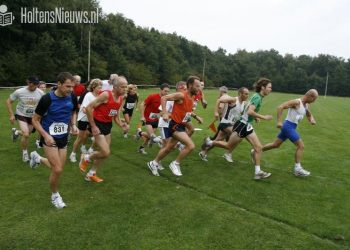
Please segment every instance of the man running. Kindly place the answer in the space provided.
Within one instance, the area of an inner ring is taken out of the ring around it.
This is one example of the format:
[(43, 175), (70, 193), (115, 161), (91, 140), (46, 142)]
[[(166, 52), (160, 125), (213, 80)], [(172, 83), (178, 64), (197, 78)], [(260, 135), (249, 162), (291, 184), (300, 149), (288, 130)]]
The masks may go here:
[(106, 159), (110, 155), (111, 132), (113, 121), (114, 120), (119, 126), (124, 127), (129, 125), (120, 121), (119, 115), (123, 102), (123, 98), (127, 90), (128, 82), (124, 76), (120, 76), (111, 80), (113, 87), (113, 91), (104, 91), (86, 107), (86, 112), (90, 125), (89, 130), (95, 138), (95, 144), (99, 147), (99, 151), (95, 151), (91, 153), (81, 155), (81, 159), (79, 165), (81, 172), (85, 173), (90, 162), (93, 162), (91, 169), (85, 176), (85, 180), (98, 183), (103, 181), (96, 173), (101, 164), (102, 160)]
[(272, 174), (261, 170), (260, 165), (261, 158), (262, 148), (260, 141), (253, 128), (252, 123), (254, 119), (258, 121), (261, 120), (272, 120), (273, 117), (270, 115), (262, 115), (258, 113), (260, 109), (262, 104), (263, 98), (270, 94), (272, 90), (272, 83), (270, 79), (264, 78), (260, 78), (253, 86), (256, 93), (251, 97), (247, 106), (245, 107), (244, 112), (239, 121), (236, 122), (233, 127), (234, 132), (231, 135), (228, 142), (220, 141), (213, 141), (209, 139), (211, 138), (206, 138), (205, 143), (206, 147), (216, 146), (232, 150), (245, 138), (252, 146), (254, 150), (254, 158), (255, 172), (254, 179), (257, 180), (267, 178)]
[(72, 131), (77, 134), (77, 129), (75, 125), (76, 117), (76, 113), (78, 109), (77, 98), (72, 94), (74, 86), (74, 78), (69, 72), (62, 72), (57, 77), (57, 89), (46, 94), (41, 98), (33, 116), (33, 125), (37, 131), (41, 134), (41, 138), (40, 142), (43, 146), (44, 151), (48, 161), (46, 161), (39, 156), (35, 151), (31, 153), (31, 166), (37, 163), (43, 162), (49, 163), (49, 167), (51, 168), (51, 174), (49, 179), (50, 187), (52, 192), (51, 201), (54, 206), (59, 209), (66, 207), (66, 205), (63, 200), (58, 191), (59, 181), (60, 176), (63, 171), (67, 153), (68, 136), (69, 132), (69, 126), (72, 126)]
[[(310, 110), (310, 104), (316, 101), (318, 94), (317, 90), (313, 89), (309, 89), (303, 97), (296, 99), (290, 100), (281, 104), (277, 109), (277, 128), (281, 129), (275, 141), (267, 144), (263, 146), (262, 151), (265, 151), (280, 147), (283, 142), (288, 139), (296, 145), (295, 159), (294, 174), (297, 176), (309, 176), (310, 172), (305, 170), (301, 165), (301, 160), (304, 149), (304, 144), (297, 131), (296, 131), (298, 124), (303, 118), (306, 115), (310, 124), (315, 126), (316, 122)], [(287, 117), (282, 125), (282, 114), (284, 109), (288, 109)]]
[[(28, 145), (29, 137), (33, 130), (32, 119), (35, 109), (40, 99), (44, 94), (44, 92), (38, 88), (39, 80), (36, 76), (32, 76), (27, 78), (27, 86), (22, 88), (18, 89), (12, 93), (6, 102), (10, 121), (12, 125), (17, 119), (19, 126), (19, 130), (12, 128), (12, 140), (16, 141), (19, 136), (22, 136), (21, 141), (22, 155), (22, 159), (24, 163), (29, 161), (28, 149)], [(12, 105), (17, 99), (18, 101), (15, 114), (13, 113)]]
[(148, 142), (153, 143), (161, 143), (163, 140), (155, 135), (155, 131), (158, 127), (158, 123), (160, 115), (159, 107), (161, 103), (161, 97), (166, 95), (170, 92), (170, 88), (168, 84), (165, 83), (160, 86), (160, 93), (155, 93), (148, 96), (140, 105), (141, 119), (142, 124), (145, 125), (146, 133), (142, 133), (141, 129), (137, 130), (136, 138), (140, 138), (142, 135), (145, 139), (144, 144), (140, 146), (138, 150), (141, 154), (147, 154), (145, 150), (145, 146), (146, 146)]
[[(195, 115), (192, 111), (193, 107), (193, 96), (198, 93), (200, 86), (200, 79), (195, 76), (190, 76), (186, 83), (187, 87), (187, 91), (181, 91), (161, 97), (162, 113), (162, 118), (166, 121), (170, 119), (169, 126), (170, 131), (169, 135), (170, 139), (165, 146), (166, 147), (161, 148), (158, 154), (154, 160), (147, 163), (148, 168), (149, 168), (154, 176), (159, 176), (158, 169), (159, 162), (172, 151), (174, 147), (179, 141), (185, 145), (184, 149), (180, 151), (176, 159), (170, 163), (169, 167), (174, 175), (181, 176), (182, 174), (180, 166), (181, 161), (195, 148), (195, 146), (192, 140), (186, 131), (186, 123), (190, 121), (191, 117), (194, 117), (198, 122), (202, 123), (204, 121), (200, 117)], [(171, 114), (167, 113), (166, 105), (167, 101), (174, 101), (173, 109)]]
[[(240, 118), (243, 113), (246, 102), (249, 96), (249, 90), (245, 87), (241, 87), (238, 91), (238, 97), (232, 97), (228, 95), (224, 95), (220, 97), (217, 101), (215, 109), (215, 118), (217, 119), (222, 118), (218, 127), (218, 133), (214, 140), (215, 141), (220, 141), (230, 137), (233, 131), (233, 126)], [(209, 151), (212, 147), (210, 147), (202, 150), (199, 155), (203, 161), (207, 161), (207, 155)], [(227, 151), (223, 156), (225, 160), (231, 163), (233, 162), (232, 157), (232, 152), (233, 148)], [(220, 104), (224, 104), (221, 111), (221, 117), (220, 114)]]

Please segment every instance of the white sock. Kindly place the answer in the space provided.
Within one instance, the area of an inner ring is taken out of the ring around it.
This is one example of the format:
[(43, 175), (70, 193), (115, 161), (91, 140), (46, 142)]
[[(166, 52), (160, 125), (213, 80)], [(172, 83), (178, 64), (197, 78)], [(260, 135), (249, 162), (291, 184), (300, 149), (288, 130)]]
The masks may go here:
[(15, 135), (19, 135), (19, 130), (16, 129), (15, 134)]
[(75, 157), (76, 153), (72, 151), (71, 153), (71, 157), (73, 154)]
[(26, 154), (28, 154), (28, 150), (23, 150), (23, 155)]
[(89, 163), (90, 161), (90, 154), (85, 154), (84, 156), (84, 160), (88, 161)]
[(257, 174), (261, 171), (260, 166), (261, 165), (256, 165), (255, 168), (255, 174)]
[(90, 170), (87, 175), (90, 176), (94, 176), (92, 175), (96, 174), (96, 171), (91, 169)]
[(56, 193), (52, 192), (52, 196), (50, 197), (55, 198), (60, 196), (59, 192), (54, 192)]
[(300, 161), (299, 163), (295, 163), (295, 170), (300, 170), (301, 168), (301, 166)]
[(174, 162), (176, 165), (180, 165), (180, 163), (179, 162), (175, 160)]

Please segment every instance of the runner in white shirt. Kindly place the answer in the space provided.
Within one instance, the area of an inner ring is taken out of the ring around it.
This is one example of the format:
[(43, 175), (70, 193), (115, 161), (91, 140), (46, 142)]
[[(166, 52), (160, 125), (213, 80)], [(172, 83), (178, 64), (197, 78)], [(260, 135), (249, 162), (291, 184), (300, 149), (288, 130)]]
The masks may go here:
[[(88, 87), (89, 92), (86, 94), (80, 107), (77, 120), (78, 125), (79, 133), (73, 145), (72, 151), (69, 158), (72, 163), (73, 161), (73, 163), (77, 161), (76, 157), (76, 153), (80, 145), (85, 142), (89, 134), (87, 128), (89, 124), (85, 109), (99, 94), (101, 92), (102, 82), (100, 79), (92, 79)], [(88, 150), (93, 151), (92, 147)], [(82, 152), (85, 153), (87, 152)]]
[[(215, 109), (215, 118), (219, 119), (220, 115), (219, 112), (219, 108), (220, 104), (224, 103), (225, 104), (222, 110), (222, 117), (218, 129), (219, 131), (214, 141), (220, 141), (229, 138), (233, 131), (233, 126), (236, 121), (238, 121), (243, 113), (246, 102), (249, 96), (249, 90), (245, 87), (241, 87), (238, 91), (238, 97), (232, 97), (228, 95), (224, 95), (220, 97), (217, 101)], [(207, 155), (209, 151), (212, 147), (207, 148), (203, 148), (199, 153), (200, 158), (204, 161), (207, 161)], [(232, 152), (234, 148), (230, 148), (223, 156), (228, 162), (233, 162), (232, 157)]]
[(102, 80), (102, 89), (100, 90), (104, 91), (107, 90), (111, 91), (113, 90), (112, 79), (117, 78), (118, 78), (118, 75), (116, 74), (111, 74), (109, 80)]
[[(29, 136), (33, 130), (32, 121), (32, 117), (34, 113), (36, 107), (39, 101), (44, 94), (42, 90), (38, 89), (39, 81), (38, 77), (32, 76), (27, 79), (27, 86), (22, 88), (18, 89), (12, 93), (6, 102), (10, 121), (12, 125), (17, 119), (20, 129), (12, 128), (12, 140), (15, 141), (20, 136), (22, 136), (21, 142), (22, 154), (22, 158), (23, 162), (29, 162), (28, 148), (28, 144)], [(17, 99), (18, 101), (15, 114), (13, 111), (12, 105)]]

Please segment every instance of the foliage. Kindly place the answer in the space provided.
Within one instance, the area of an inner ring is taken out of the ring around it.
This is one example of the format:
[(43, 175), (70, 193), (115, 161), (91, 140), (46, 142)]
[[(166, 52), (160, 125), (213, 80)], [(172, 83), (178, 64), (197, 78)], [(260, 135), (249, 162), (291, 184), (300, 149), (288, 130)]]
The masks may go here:
[[(329, 75), (328, 95), (350, 96), (350, 60), (322, 54), (315, 57), (304, 55), (296, 57), (289, 54), (281, 55), (275, 49), (252, 52), (238, 50), (235, 54), (230, 54), (223, 48), (214, 51), (178, 35), (162, 33), (152, 28), (145, 28), (137, 26), (132, 20), (126, 18), (121, 14), (104, 14), (100, 11), (99, 23), (94, 25), (82, 24), (21, 24), (18, 20), (12, 25), (0, 28), (0, 85), (21, 85), (28, 74), (37, 74), (46, 81), (55, 81), (55, 75), (59, 72), (65, 70), (80, 74), (87, 80), (88, 48), (88, 34), (91, 29), (91, 78), (108, 78), (108, 74), (115, 73), (124, 75), (136, 84), (159, 84), (165, 82), (173, 84), (180, 80), (184, 80), (189, 75), (198, 75), (202, 77), (204, 61), (205, 61), (205, 71), (204, 80), (207, 86), (220, 86), (225, 85), (229, 87), (251, 86), (256, 79), (262, 76), (269, 77), (274, 83), (273, 88), (278, 91), (285, 92), (301, 93), (310, 88), (317, 88), (322, 94), (325, 90), (327, 71)], [(56, 3), (44, 1), (21, 1), (4, 1), (4, 4), (19, 18), (21, 6), (35, 6), (43, 10), (51, 10), (56, 7)], [(98, 3), (91, 0), (61, 0), (59, 4), (67, 10), (81, 9), (92, 10), (98, 7)]]

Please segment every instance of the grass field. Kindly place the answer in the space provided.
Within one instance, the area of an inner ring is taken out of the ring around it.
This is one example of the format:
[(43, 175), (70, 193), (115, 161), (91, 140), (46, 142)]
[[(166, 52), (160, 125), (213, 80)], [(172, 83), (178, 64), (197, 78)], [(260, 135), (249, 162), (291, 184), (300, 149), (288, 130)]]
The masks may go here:
[[(313, 127), (304, 119), (298, 129), (305, 143), (305, 150), (302, 165), (313, 174), (307, 178), (297, 178), (292, 173), (294, 158), (294, 145), (287, 141), (280, 149), (263, 153), (262, 168), (272, 173), (270, 178), (260, 181), (253, 181), (253, 169), (249, 155), (250, 146), (245, 140), (234, 152), (234, 164), (227, 163), (222, 157), (222, 149), (211, 150), (208, 163), (201, 161), (198, 156), (198, 150), (203, 138), (212, 133), (206, 128), (213, 118), (213, 104), (218, 91), (205, 91), (209, 104), (208, 110), (198, 109), (198, 114), (205, 118), (204, 125), (195, 125), (204, 130), (195, 132), (193, 137), (198, 148), (182, 163), (183, 177), (175, 177), (167, 167), (159, 177), (152, 176), (146, 165), (158, 152), (158, 147), (147, 148), (148, 156), (137, 153), (138, 143), (131, 138), (124, 139), (120, 130), (114, 125), (112, 136), (112, 153), (99, 172), (105, 182), (98, 184), (85, 182), (78, 169), (78, 165), (67, 161), (61, 181), (60, 193), (69, 207), (62, 210), (55, 210), (51, 204), (48, 183), (49, 170), (41, 166), (34, 171), (22, 161), (18, 143), (10, 141), (10, 126), (5, 104), (10, 91), (0, 91), (0, 130), (1, 152), (0, 171), (0, 249), (192, 249), (350, 249), (350, 243), (350, 168), (349, 146), (350, 104), (349, 98), (320, 97), (312, 107), (312, 111), (318, 123)], [(275, 114), (276, 107), (280, 103), (299, 95), (272, 93), (264, 100), (261, 114)], [(272, 141), (278, 132), (274, 121), (255, 124), (255, 129), (263, 144)], [(166, 167), (175, 157), (176, 151), (162, 161)], [(141, 99), (155, 90), (140, 90)], [(34, 136), (30, 144), (30, 150), (34, 150)], [(134, 129), (139, 115), (135, 114)]]

